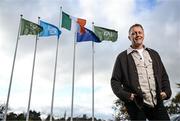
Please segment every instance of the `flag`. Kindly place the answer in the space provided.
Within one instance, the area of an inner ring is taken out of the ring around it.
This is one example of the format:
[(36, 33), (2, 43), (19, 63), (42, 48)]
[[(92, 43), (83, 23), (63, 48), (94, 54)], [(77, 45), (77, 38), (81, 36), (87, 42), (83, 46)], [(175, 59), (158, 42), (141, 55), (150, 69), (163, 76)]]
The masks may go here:
[(30, 21), (26, 20), (22, 18), (21, 21), (21, 28), (20, 35), (37, 35), (44, 29), (42, 27), (37, 24)]
[(61, 27), (62, 27), (68, 30), (71, 30), (71, 25), (72, 19), (71, 21), (70, 15), (69, 15), (66, 13), (62, 11), (62, 22)]
[(85, 19), (77, 18), (67, 14), (68, 13), (66, 13), (62, 11), (62, 22), (61, 27), (67, 29), (67, 30), (71, 30), (71, 28), (72, 20), (76, 22), (80, 27), (80, 31), (83, 32), (85, 31), (85, 28), (84, 27), (86, 23), (86, 20)]
[(57, 26), (56, 28), (56, 26), (43, 21), (40, 21), (40, 25), (43, 29), (43, 30), (39, 35), (40, 37), (47, 36), (45, 37), (50, 36), (57, 36), (59, 40), (59, 37), (61, 33), (61, 32)]
[(117, 31), (105, 28), (96, 26), (94, 26), (94, 31), (97, 37), (100, 37), (98, 38), (102, 41), (105, 40), (115, 42), (117, 40), (118, 36), (118, 32)]
[(85, 32), (84, 33), (80, 33), (80, 31), (77, 32), (77, 42), (91, 41), (99, 43), (100, 42), (101, 42), (97, 36), (94, 34), (96, 33), (94, 33), (90, 30), (86, 28), (85, 27)]
[(76, 22), (79, 24), (80, 33), (84, 33), (85, 31), (85, 27), (84, 27), (86, 24), (86, 20), (85, 19), (77, 18)]

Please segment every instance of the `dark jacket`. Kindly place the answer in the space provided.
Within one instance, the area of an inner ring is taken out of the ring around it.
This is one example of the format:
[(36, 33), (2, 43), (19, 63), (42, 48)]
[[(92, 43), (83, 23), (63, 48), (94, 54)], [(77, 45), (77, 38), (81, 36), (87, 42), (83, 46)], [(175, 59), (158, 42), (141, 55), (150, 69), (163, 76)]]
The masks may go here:
[[(115, 63), (112, 75), (111, 82), (112, 89), (116, 96), (126, 103), (131, 102), (130, 97), (131, 93), (133, 93), (137, 95), (134, 100), (138, 107), (142, 107), (143, 103), (143, 95), (140, 86), (139, 82), (138, 77), (137, 69), (135, 63), (131, 54), (128, 54), (127, 56), (127, 50), (126, 50), (121, 53), (118, 56)], [(160, 57), (158, 53), (154, 50), (147, 48), (146, 49), (149, 53), (152, 60), (153, 65), (154, 75), (156, 83), (157, 100), (162, 102), (161, 98), (160, 97), (160, 92), (164, 91), (167, 95), (167, 98), (165, 99), (169, 99), (171, 95), (171, 90), (169, 80), (169, 78), (164, 67)]]

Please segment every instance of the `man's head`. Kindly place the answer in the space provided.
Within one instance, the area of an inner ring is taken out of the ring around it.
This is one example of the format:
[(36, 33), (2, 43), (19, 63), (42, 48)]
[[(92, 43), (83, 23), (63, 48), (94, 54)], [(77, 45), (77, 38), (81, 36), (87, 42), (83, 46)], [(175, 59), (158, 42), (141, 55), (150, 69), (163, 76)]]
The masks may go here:
[(128, 37), (129, 39), (132, 43), (132, 47), (136, 49), (139, 49), (143, 47), (144, 35), (144, 30), (142, 26), (143, 25), (137, 24), (135, 24), (131, 26), (129, 30), (129, 36)]

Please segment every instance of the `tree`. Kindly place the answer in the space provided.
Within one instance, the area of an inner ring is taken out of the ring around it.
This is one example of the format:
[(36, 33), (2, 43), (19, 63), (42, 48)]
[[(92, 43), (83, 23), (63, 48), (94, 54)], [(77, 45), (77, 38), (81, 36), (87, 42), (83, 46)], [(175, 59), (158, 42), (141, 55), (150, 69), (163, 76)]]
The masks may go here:
[(40, 114), (41, 116), (40, 112), (32, 111), (30, 109), (30, 111), (29, 115), (30, 113), (29, 118), (31, 121), (41, 121)]
[(25, 114), (24, 113), (20, 113), (19, 116), (18, 114), (16, 119), (21, 121), (25, 121), (26, 119)]
[[(169, 106), (166, 106), (167, 110), (170, 115), (173, 114), (179, 114), (180, 112), (180, 92), (178, 92), (174, 98), (173, 97)], [(176, 83), (178, 89), (179, 87), (180, 89), (180, 83)]]
[(169, 106), (166, 106), (167, 110), (170, 115), (173, 114), (179, 114), (180, 112), (180, 91), (174, 98), (173, 97)]
[(5, 105), (4, 104), (0, 104), (0, 121), (3, 120), (4, 114), (3, 112), (5, 111)]
[(115, 100), (114, 104), (116, 104), (112, 107), (114, 111), (114, 113), (115, 121), (124, 120), (128, 120), (129, 119), (129, 115), (128, 115), (126, 107), (124, 105), (124, 101), (123, 103), (120, 99), (116, 99), (118, 100)]
[(0, 104), (0, 112), (4, 112), (5, 110), (5, 106), (7, 105), (3, 104)]
[(7, 115), (7, 120), (14, 120), (12, 121), (16, 120), (17, 116), (18, 115), (12, 112)]

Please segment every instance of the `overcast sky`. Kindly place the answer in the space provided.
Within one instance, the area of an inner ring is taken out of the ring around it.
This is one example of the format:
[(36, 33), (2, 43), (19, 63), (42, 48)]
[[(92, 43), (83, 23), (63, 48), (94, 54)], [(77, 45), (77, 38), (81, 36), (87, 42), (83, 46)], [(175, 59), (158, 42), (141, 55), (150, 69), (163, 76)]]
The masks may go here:
[[(135, 23), (140, 23), (144, 26), (145, 32), (145, 45), (158, 51), (170, 77), (173, 96), (177, 93), (178, 90), (175, 84), (180, 81), (180, 26), (180, 1), (178, 0), (63, 0), (1, 0), (0, 5), (0, 88), (0, 103), (5, 103), (6, 101), (14, 54), (15, 46), (18, 30), (20, 15), (22, 13), (24, 18), (37, 23), (38, 15), (42, 20), (58, 26), (59, 24), (60, 5), (64, 9), (62, 10), (73, 16), (86, 19), (87, 21), (86, 27), (90, 29), (92, 28), (92, 21), (95, 25), (118, 30), (118, 40), (114, 43), (105, 41), (101, 43), (95, 43), (95, 117), (106, 119), (113, 119), (113, 111), (112, 109), (113, 103), (117, 98), (113, 93), (111, 89), (110, 82), (111, 75), (115, 59), (120, 52), (128, 48), (131, 43), (128, 39), (128, 30), (131, 25)], [(50, 37), (46, 38), (39, 38), (38, 43), (34, 79), (32, 95), (31, 108), (41, 112), (45, 115), (50, 113), (51, 98), (55, 57), (56, 37)], [(56, 117), (62, 117), (65, 111), (67, 111), (67, 115), (70, 116), (72, 77), (73, 51), (74, 29), (70, 31), (61, 28), (62, 33), (60, 39), (55, 93), (54, 106), (54, 112)], [(19, 42), (11, 92), (9, 105), (12, 111), (21, 112), (26, 112), (27, 108), (31, 76), (35, 38), (34, 36), (21, 36)], [(92, 70), (91, 57), (92, 53), (91, 46), (91, 42), (83, 42), (77, 44), (76, 58), (74, 104), (74, 116), (82, 116), (82, 114), (88, 114), (89, 118), (91, 115), (91, 111), (92, 95), (91, 90), (92, 80), (91, 76)]]

